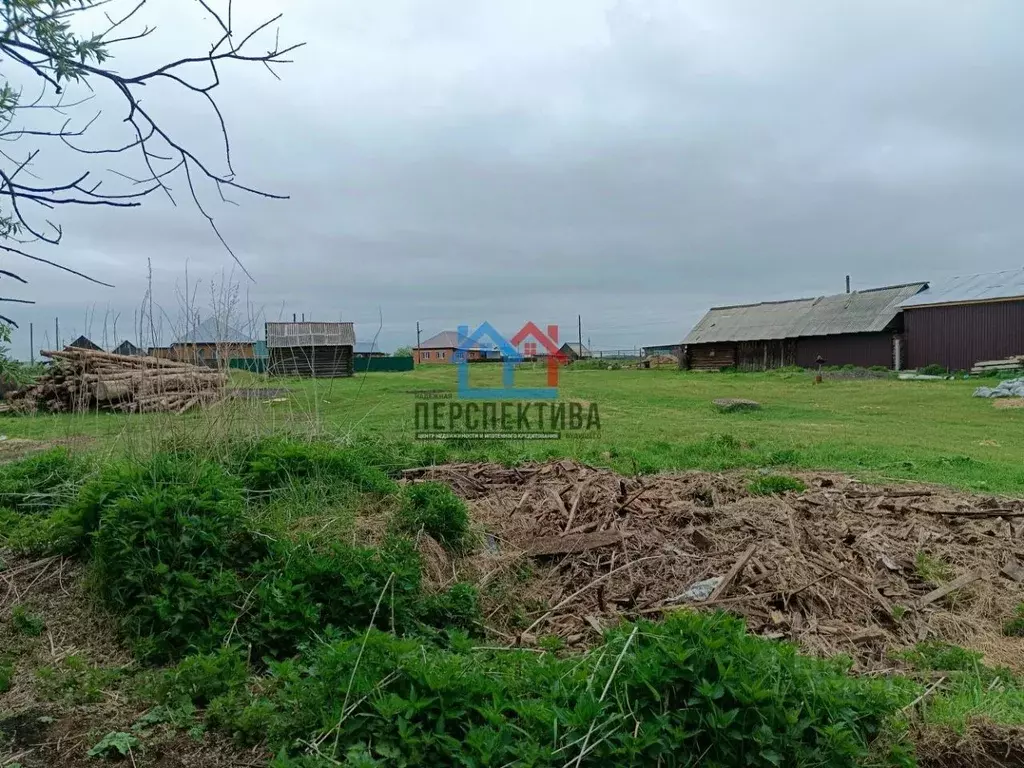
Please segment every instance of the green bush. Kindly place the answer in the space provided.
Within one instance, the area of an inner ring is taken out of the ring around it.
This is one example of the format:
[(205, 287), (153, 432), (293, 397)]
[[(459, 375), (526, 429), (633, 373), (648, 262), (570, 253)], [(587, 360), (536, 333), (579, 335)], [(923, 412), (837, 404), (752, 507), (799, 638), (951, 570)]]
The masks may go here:
[(170, 705), (179, 705), (183, 702), (189, 702), (199, 706), (205, 706), (216, 697), (224, 695), (244, 685), (249, 675), (247, 665), (236, 648), (225, 647), (208, 654), (199, 654), (186, 657), (180, 663), (166, 671), (159, 686), (159, 697)]
[(481, 620), (478, 591), (475, 586), (465, 583), (457, 583), (447, 590), (427, 597), (422, 603), (422, 622), (434, 627), (460, 629), (472, 634), (477, 634)]
[(208, 711), (210, 722), (253, 744), (265, 741), (281, 754), (278, 765), (307, 765), (287, 759), (302, 752), (300, 744), (316, 742), (322, 755), (339, 761), (358, 754), (362, 764), (461, 766), (515, 765), (572, 766), (584, 751), (579, 765), (853, 766), (866, 757), (869, 745), (895, 711), (910, 700), (917, 688), (899, 681), (852, 677), (836, 663), (799, 656), (793, 647), (747, 635), (741, 621), (723, 614), (679, 613), (660, 623), (643, 622), (609, 632), (605, 646), (578, 657), (522, 651), (480, 649), (454, 636), (451, 648), (439, 648), (375, 631), (364, 637), (326, 642), (309, 650), (308, 658), (271, 664), (270, 678), (258, 687), (264, 694), (237, 691), (214, 700)]
[(409, 541), (391, 540), (378, 548), (358, 547), (340, 543), (318, 550), (304, 543), (279, 543), (272, 555), (254, 568), (253, 575), (258, 581), (252, 599), (251, 618), (243, 622), (240, 633), (252, 646), (255, 657), (283, 658), (292, 654), (316, 632), (327, 626), (349, 633), (365, 631), (369, 627), (392, 628), (401, 633), (414, 630), (420, 611), (420, 575), (418, 555)]
[(948, 371), (944, 366), (937, 364), (931, 364), (918, 369), (918, 373), (923, 375), (940, 376), (948, 375)]
[(751, 495), (763, 496), (781, 494), (788, 492), (801, 492), (806, 490), (806, 486), (800, 479), (784, 475), (764, 475), (755, 479), (748, 484), (747, 489)]
[(231, 626), (243, 588), (233, 568), (261, 555), (260, 543), (247, 532), (242, 521), (242, 496), (238, 485), (215, 464), (159, 453), (148, 464), (119, 466), (84, 488), (80, 503), (83, 519), (101, 518), (94, 540), (93, 556), (97, 585), (109, 608), (121, 616), (124, 629), (139, 641), (138, 653), (145, 659), (168, 659), (190, 650), (204, 650), (220, 642)]
[(400, 529), (408, 533), (415, 534), (422, 530), (446, 547), (454, 551), (461, 551), (469, 545), (469, 517), (465, 503), (445, 484), (433, 482), (424, 482), (407, 486), (403, 495), (402, 505), (396, 516), (396, 521)]

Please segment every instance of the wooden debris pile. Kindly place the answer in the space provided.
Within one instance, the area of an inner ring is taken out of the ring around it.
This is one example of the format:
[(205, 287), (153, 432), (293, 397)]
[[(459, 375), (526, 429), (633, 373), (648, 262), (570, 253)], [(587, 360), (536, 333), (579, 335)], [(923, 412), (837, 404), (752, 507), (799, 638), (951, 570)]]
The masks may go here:
[(925, 486), (872, 487), (839, 475), (800, 474), (809, 490), (780, 496), (751, 496), (747, 490), (749, 475), (694, 472), (631, 478), (564, 460), (520, 467), (461, 464), (411, 470), (405, 476), (411, 482), (429, 479), (447, 482), (468, 501), (475, 521), (487, 531), (484, 548), (463, 564), (459, 577), (477, 580), (486, 599), (487, 585), (523, 570), (516, 565), (529, 558), (533, 577), (510, 592), (536, 606), (525, 627), (512, 616), (502, 625), (502, 604), (493, 605), (496, 630), (522, 642), (553, 632), (578, 645), (598, 640), (600, 630), (621, 618), (652, 617), (681, 607), (724, 609), (744, 616), (751, 630), (769, 637), (792, 640), (814, 654), (848, 653), (863, 668), (892, 667), (890, 651), (935, 637), (984, 651), (994, 662), (1024, 669), (1024, 638), (1003, 637), (1000, 626), (1024, 598), (1024, 500), (994, 499)]
[(32, 386), (8, 395), (5, 400), (7, 409), (18, 411), (81, 412), (98, 410), (128, 412), (184, 412), (192, 408), (220, 400), (224, 396), (227, 377), (223, 372), (178, 361), (151, 357), (127, 356), (94, 350), (69, 348), (61, 351), (41, 351), (42, 355), (55, 361), (46, 373)]

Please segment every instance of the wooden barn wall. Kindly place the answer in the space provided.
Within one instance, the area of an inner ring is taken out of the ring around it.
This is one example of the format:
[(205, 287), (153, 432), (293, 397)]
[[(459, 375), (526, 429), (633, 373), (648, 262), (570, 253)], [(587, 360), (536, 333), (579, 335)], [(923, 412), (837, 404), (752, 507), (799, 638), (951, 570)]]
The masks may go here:
[(693, 370), (718, 370), (736, 365), (736, 345), (731, 343), (723, 344), (702, 344), (688, 345), (684, 357), (684, 367)]
[(795, 364), (796, 344), (794, 340), (770, 340), (746, 342), (741, 342), (737, 345), (738, 350), (736, 367), (740, 370), (748, 371), (767, 370)]
[(950, 370), (968, 370), (977, 362), (1024, 354), (1024, 300), (949, 306), (909, 308), (904, 311), (909, 368), (919, 368), (932, 364), (939, 364)]
[(284, 376), (309, 376), (319, 378), (331, 378), (353, 376), (353, 357), (352, 348), (347, 346), (339, 347), (319, 346), (321, 347), (302, 347), (270, 348), (269, 353), (269, 361), (268, 370), (270, 374)]
[(873, 366), (893, 367), (893, 334), (889, 332), (848, 334), (801, 338), (796, 341), (796, 365), (807, 368), (815, 367), (818, 354), (824, 358), (827, 365), (851, 365), (867, 368)]

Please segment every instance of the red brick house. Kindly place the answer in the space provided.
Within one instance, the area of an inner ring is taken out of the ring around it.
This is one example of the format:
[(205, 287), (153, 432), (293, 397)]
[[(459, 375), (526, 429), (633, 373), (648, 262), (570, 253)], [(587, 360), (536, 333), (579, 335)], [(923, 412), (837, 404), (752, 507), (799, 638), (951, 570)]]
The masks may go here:
[(412, 350), (415, 364), (449, 364), (457, 362), (456, 352), (460, 350), (466, 350), (466, 359), (471, 362), (486, 359), (499, 359), (489, 350), (477, 343), (468, 344), (465, 338), (456, 331), (443, 331), (424, 341)]

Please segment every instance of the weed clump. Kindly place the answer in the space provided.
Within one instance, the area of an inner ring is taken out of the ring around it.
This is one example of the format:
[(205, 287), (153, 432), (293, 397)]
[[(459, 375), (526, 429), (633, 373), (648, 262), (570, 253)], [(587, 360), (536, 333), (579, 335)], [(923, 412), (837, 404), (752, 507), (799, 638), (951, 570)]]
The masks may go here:
[(422, 622), (430, 626), (462, 630), (470, 634), (476, 634), (480, 618), (479, 595), (475, 586), (465, 583), (457, 583), (445, 591), (429, 596), (423, 602)]
[(41, 635), (45, 627), (43, 619), (31, 613), (22, 605), (16, 605), (12, 610), (11, 615), (11, 619), (14, 629), (24, 635), (32, 637), (36, 637)]
[[(419, 556), (411, 539), (393, 535), (374, 548), (338, 542), (324, 544), (311, 539), (273, 538), (251, 529), (244, 514), (244, 490), (236, 477), (214, 462), (182, 453), (164, 453), (145, 463), (116, 465), (85, 486), (72, 508), (83, 530), (96, 530), (91, 537), (94, 579), (101, 596), (120, 619), (125, 634), (136, 643), (136, 654), (146, 661), (174, 660), (190, 653), (211, 653), (223, 645), (245, 645), (255, 660), (288, 658), (327, 626), (343, 633), (359, 633), (372, 626), (405, 634), (448, 623), (470, 629), (479, 618), (475, 590), (458, 585), (445, 593), (427, 597), (422, 594)], [(464, 505), (444, 486), (447, 495), (435, 491), (414, 498), (414, 509), (424, 516), (419, 524), (453, 547), (464, 543), (468, 524)], [(283, 454), (302, 464), (290, 447)]]
[(413, 631), (421, 614), (419, 556), (409, 540), (392, 539), (379, 548), (361, 547), (338, 543), (319, 549), (304, 542), (282, 542), (277, 544), (271, 556), (254, 566), (251, 577), (256, 583), (251, 600), (250, 616), (239, 630), (243, 639), (252, 645), (255, 657), (284, 658), (292, 654), (317, 631), (326, 626), (348, 633), (364, 631), (367, 627), (392, 628), (400, 634)]
[(783, 475), (764, 475), (755, 479), (748, 484), (747, 489), (751, 495), (760, 496), (776, 495), (788, 492), (801, 492), (806, 490), (806, 486), (799, 478)]
[(324, 443), (310, 443), (283, 439), (265, 439), (254, 444), (246, 444), (237, 449), (232, 459), (233, 467), (247, 489), (262, 491), (284, 488), (295, 483), (316, 481), (331, 485), (347, 484), (359, 491), (386, 495), (397, 492), (398, 486), (385, 472), (368, 462), (365, 456), (352, 449), (341, 448)]
[(1006, 636), (1019, 637), (1024, 637), (1024, 601), (1016, 606), (1013, 616), (1004, 623), (1003, 628), (1003, 634)]
[(75, 498), (82, 483), (92, 468), (88, 461), (63, 449), (54, 449), (22, 460), (0, 466), (0, 543), (17, 551), (69, 553), (77, 548), (82, 541), (80, 528), (65, 509)]
[(915, 573), (923, 582), (940, 585), (953, 579), (955, 575), (953, 568), (946, 562), (923, 551), (919, 551), (915, 557)]
[(400, 530), (414, 535), (422, 530), (447, 548), (454, 551), (462, 551), (468, 547), (470, 537), (468, 512), (465, 503), (445, 484), (433, 482), (425, 482), (408, 486), (405, 490), (401, 507), (396, 514), (396, 521)]
[(251, 743), (266, 741), (286, 759), (297, 758), (303, 743), (315, 743), (330, 760), (344, 760), (356, 750), (367, 760), (400, 765), (562, 765), (580, 760), (585, 765), (684, 765), (700, 761), (712, 765), (856, 765), (891, 714), (910, 699), (914, 689), (897, 681), (849, 677), (839, 664), (799, 656), (793, 647), (747, 635), (741, 621), (723, 614), (679, 613), (658, 624), (644, 622), (610, 632), (603, 647), (578, 657), (480, 648), (453, 632), (445, 649), (374, 631), (362, 637), (330, 640), (309, 650), (304, 658), (271, 664), (272, 685), (215, 698), (208, 710), (209, 721)]
[(207, 654), (196, 654), (187, 657), (166, 672), (158, 685), (160, 699), (171, 705), (179, 705), (186, 702), (201, 706), (205, 706), (216, 697), (224, 695), (246, 683), (250, 672), (241, 654), (235, 648), (225, 647)]

